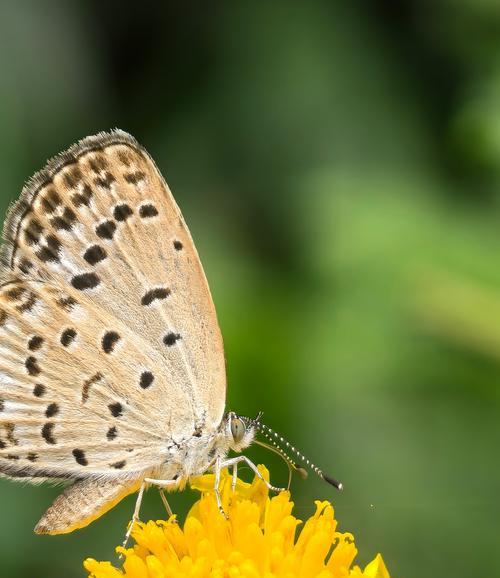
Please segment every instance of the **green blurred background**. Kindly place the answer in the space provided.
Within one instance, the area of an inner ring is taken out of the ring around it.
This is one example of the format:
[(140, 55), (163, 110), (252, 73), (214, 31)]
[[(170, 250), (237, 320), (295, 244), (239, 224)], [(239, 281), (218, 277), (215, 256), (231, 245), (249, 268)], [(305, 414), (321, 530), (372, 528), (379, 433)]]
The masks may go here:
[[(499, 575), (500, 391), (500, 6), (496, 0), (312, 1), (140, 2), (136, 3), (1, 0), (0, 5), (0, 197), (2, 214), (27, 179), (49, 157), (85, 135), (117, 126), (132, 133), (147, 147), (166, 177), (192, 231), (209, 278), (225, 340), (229, 380), (228, 407), (249, 416), (263, 409), (266, 422), (299, 446), (314, 461), (344, 482), (346, 492), (339, 494), (316, 478), (293, 481), (297, 515), (310, 515), (314, 498), (332, 499), (342, 530), (355, 533), (361, 565), (381, 551), (393, 577)], [(86, 556), (111, 559), (133, 508), (132, 497), (88, 528), (65, 537), (36, 537), (31, 528), (59, 490), (0, 481), (0, 576), (61, 578), (85, 576), (80, 563)], [(252, 448), (250, 457), (270, 465), (275, 483), (286, 483), (286, 467), (268, 454)], [(149, 492), (143, 518), (164, 516), (157, 492)], [(172, 506), (182, 515), (196, 496), (188, 491), (172, 497)]]

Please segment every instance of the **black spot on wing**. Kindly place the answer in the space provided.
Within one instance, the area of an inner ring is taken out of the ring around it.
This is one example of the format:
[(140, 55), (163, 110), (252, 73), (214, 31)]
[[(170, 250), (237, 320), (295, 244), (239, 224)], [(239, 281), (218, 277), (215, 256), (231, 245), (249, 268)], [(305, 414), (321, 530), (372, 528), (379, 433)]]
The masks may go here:
[(24, 235), (25, 241), (29, 246), (39, 243), (43, 229), (40, 223), (35, 219), (31, 219), (24, 231)]
[(140, 171), (135, 171), (133, 172), (124, 174), (124, 178), (126, 182), (132, 184), (136, 185), (140, 182), (144, 180), (146, 176), (144, 172)]
[(118, 158), (122, 164), (128, 167), (131, 165), (134, 160), (134, 158), (132, 154), (131, 154), (129, 150), (123, 149), (124, 150), (119, 150), (117, 154)]
[(109, 190), (111, 189), (111, 185), (116, 181), (115, 177), (108, 171), (106, 171), (103, 177), (96, 177), (94, 180), (95, 185), (104, 189)]
[(95, 230), (98, 237), (104, 239), (111, 240), (115, 234), (116, 228), (116, 224), (112, 220), (107, 220), (97, 225)]
[(92, 158), (89, 159), (89, 163), (91, 170), (95, 173), (99, 173), (108, 167), (108, 163), (106, 159), (103, 155), (97, 155)]
[(74, 194), (71, 199), (75, 207), (85, 206), (89, 206), (93, 193), (92, 188), (87, 184), (85, 184), (82, 189), (82, 191)]
[(29, 356), (25, 361), (25, 367), (27, 371), (30, 376), (36, 376), (40, 374), (41, 370), (38, 364), (37, 359), (33, 356)]
[(46, 391), (46, 387), (42, 384), (39, 383), (35, 385), (33, 391), (33, 395), (36, 397), (42, 397), (45, 395)]
[(143, 371), (140, 377), (140, 379), (139, 384), (141, 388), (145, 389), (149, 388), (152, 384), (154, 380), (154, 375), (149, 371)]
[(15, 431), (15, 424), (11, 422), (8, 422), (3, 424), (5, 428), (8, 442), (13, 445), (18, 445), (19, 443), (18, 439), (16, 438), (14, 433)]
[(42, 209), (46, 213), (52, 213), (63, 203), (59, 194), (54, 188), (51, 188), (46, 191), (44, 196), (41, 200)]
[(60, 339), (61, 344), (65, 347), (68, 347), (75, 339), (77, 335), (76, 329), (72, 328), (66, 328), (62, 333)]
[(85, 452), (80, 449), (76, 448), (72, 450), (73, 457), (74, 455), (75, 460), (79, 465), (86, 466), (88, 465), (88, 461), (85, 456)]
[(18, 312), (23, 313), (31, 311), (36, 304), (37, 302), (37, 297), (35, 293), (31, 291), (30, 291), (28, 296), (25, 300), (25, 301), (15, 307)]
[(176, 342), (177, 340), (181, 339), (181, 335), (177, 333), (171, 332), (170, 332), (164, 336), (163, 341), (165, 345), (169, 347), (173, 346)]
[(115, 219), (120, 222), (126, 221), (133, 213), (133, 212), (130, 206), (124, 203), (116, 206), (115, 207), (113, 213)]
[(27, 274), (28, 274), (33, 267), (34, 266), (32, 262), (28, 259), (24, 257), (20, 259), (18, 266), (22, 273)]
[(9, 300), (16, 301), (20, 299), (24, 294), (26, 291), (25, 287), (19, 286), (15, 286), (10, 289), (5, 293), (5, 297)]
[(42, 345), (44, 341), (44, 340), (41, 336), (35, 335), (29, 339), (28, 344), (28, 349), (31, 351), (35, 351), (39, 349)]
[(52, 417), (58, 414), (59, 412), (59, 408), (58, 404), (54, 402), (48, 405), (45, 412), (45, 416), (48, 418)]
[(183, 249), (183, 244), (178, 240), (174, 240), (173, 245), (176, 250), (179, 251)]
[(83, 290), (92, 289), (98, 286), (101, 282), (99, 276), (95, 273), (85, 273), (74, 276), (71, 280), (71, 285), (75, 288), (79, 290)]
[(82, 388), (82, 402), (84, 403), (88, 400), (90, 387), (99, 381), (103, 378), (103, 376), (99, 371), (92, 376), (86, 380), (84, 382)]
[(91, 265), (95, 265), (101, 261), (106, 259), (107, 255), (106, 251), (99, 245), (92, 245), (84, 252), (83, 258)]
[(159, 300), (166, 299), (171, 293), (171, 289), (164, 287), (160, 287), (147, 291), (141, 299), (141, 304), (145, 306), (149, 306), (154, 300)]
[(120, 339), (120, 335), (115, 331), (109, 331), (104, 334), (102, 341), (102, 348), (104, 352), (108, 354), (113, 351), (117, 343)]
[(109, 428), (106, 435), (108, 441), (110, 441), (114, 440), (117, 436), (118, 435), (117, 428), (114, 426), (113, 426)]
[(72, 189), (76, 188), (83, 177), (83, 174), (78, 166), (75, 165), (64, 172), (64, 180), (68, 188)]
[(67, 296), (65, 297), (61, 297), (57, 299), (56, 304), (62, 309), (69, 313), (77, 303), (77, 302), (73, 297)]
[(148, 204), (141, 205), (139, 209), (139, 214), (141, 218), (145, 219), (154, 217), (158, 215), (158, 211), (154, 205), (150, 203), (146, 203)]
[(46, 245), (41, 247), (36, 253), (37, 257), (44, 262), (59, 262), (60, 258), (61, 242), (54, 235), (50, 234), (45, 238)]
[(73, 225), (76, 220), (76, 215), (74, 211), (68, 207), (65, 207), (62, 216), (56, 216), (52, 218), (50, 222), (53, 227), (58, 230), (62, 230), (69, 231), (72, 229)]
[(111, 404), (109, 404), (108, 407), (112, 416), (115, 417), (121, 417), (123, 414), (123, 408), (121, 403), (117, 402)]
[(49, 248), (45, 247), (43, 247), (37, 251), (36, 255), (41, 261), (45, 263), (50, 262), (57, 262), (59, 261), (59, 257), (57, 253), (52, 252)]
[(45, 439), (46, 443), (54, 445), (56, 441), (53, 435), (53, 431), (55, 426), (54, 422), (48, 422), (43, 425), (41, 432), (42, 437)]

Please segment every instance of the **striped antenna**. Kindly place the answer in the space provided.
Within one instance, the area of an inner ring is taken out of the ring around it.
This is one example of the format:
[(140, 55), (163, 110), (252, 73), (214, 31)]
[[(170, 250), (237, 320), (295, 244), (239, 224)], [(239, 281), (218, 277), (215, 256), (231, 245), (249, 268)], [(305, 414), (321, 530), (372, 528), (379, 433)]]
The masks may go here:
[(326, 474), (279, 434), (261, 422), (260, 421), (261, 413), (252, 422), (252, 424), (277, 450), (288, 463), (303, 477), (305, 472), (302, 467), (297, 466), (293, 460), (287, 455), (281, 446), (281, 443), (283, 445), (303, 462), (322, 479), (339, 490), (343, 489), (342, 483), (329, 476)]

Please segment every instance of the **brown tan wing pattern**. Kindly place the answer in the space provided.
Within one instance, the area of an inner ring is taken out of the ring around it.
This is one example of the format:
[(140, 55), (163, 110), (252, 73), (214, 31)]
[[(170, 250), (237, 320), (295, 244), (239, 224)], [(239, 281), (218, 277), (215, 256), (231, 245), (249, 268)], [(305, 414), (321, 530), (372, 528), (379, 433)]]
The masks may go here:
[[(118, 131), (88, 137), (53, 160), (29, 182), (6, 221), (3, 283), (0, 293), (0, 472), (20, 476), (31, 465), (42, 475), (59, 475), (63, 470), (77, 477), (85, 472), (138, 471), (156, 464), (169, 441), (179, 442), (200, 428), (215, 429), (223, 416), (225, 397), (225, 371), (222, 341), (209, 289), (193, 242), (176, 203), (150, 156), (128, 134)], [(87, 450), (82, 455), (81, 446), (85, 438)]]

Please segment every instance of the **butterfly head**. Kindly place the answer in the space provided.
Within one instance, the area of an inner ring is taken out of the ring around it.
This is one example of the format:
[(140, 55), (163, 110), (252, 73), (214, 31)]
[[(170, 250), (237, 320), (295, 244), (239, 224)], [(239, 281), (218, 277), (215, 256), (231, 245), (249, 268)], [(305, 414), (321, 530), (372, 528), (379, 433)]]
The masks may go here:
[(244, 416), (240, 416), (233, 412), (228, 412), (225, 422), (225, 435), (230, 448), (235, 452), (239, 452), (248, 447), (253, 441), (255, 434), (255, 420)]

